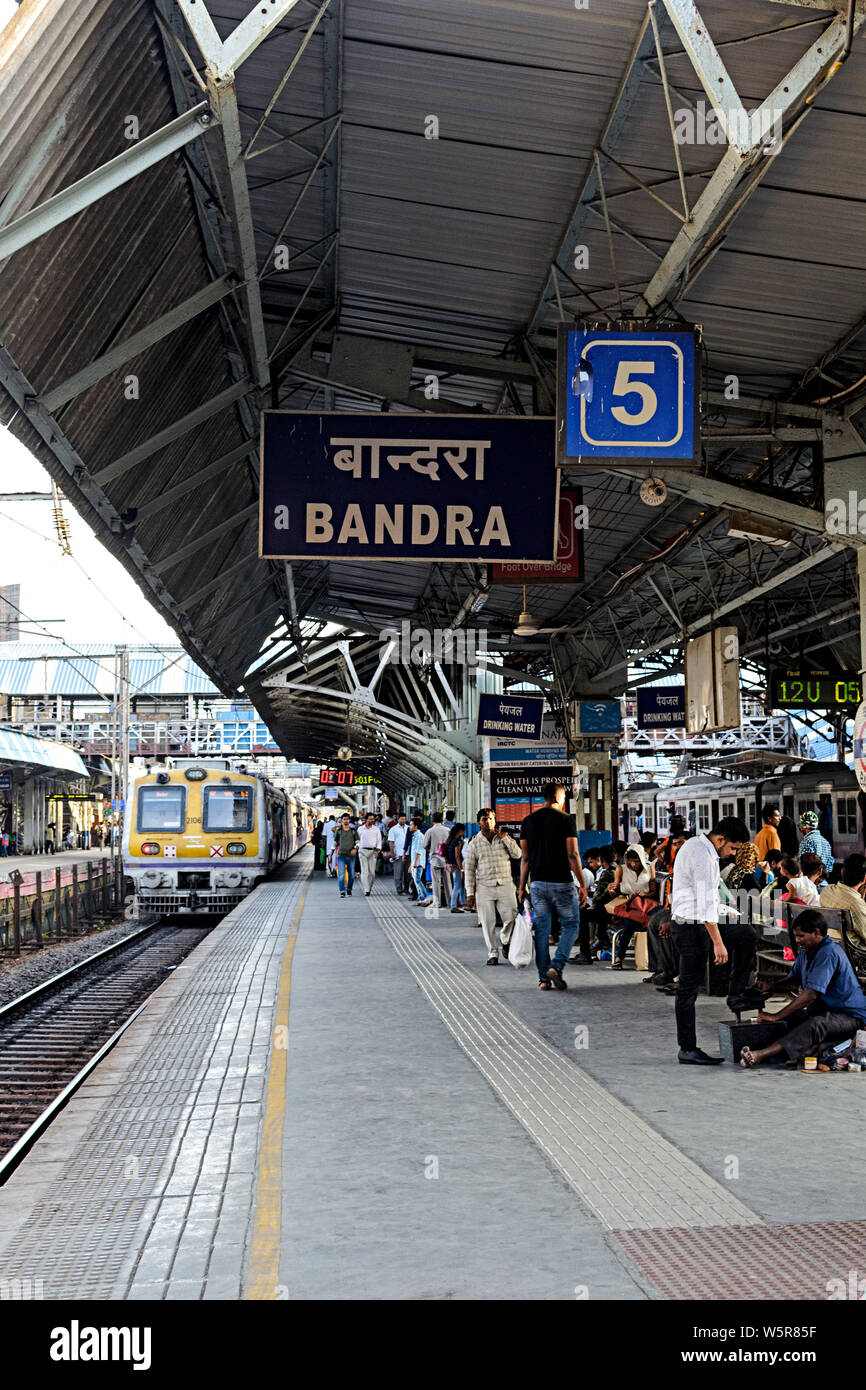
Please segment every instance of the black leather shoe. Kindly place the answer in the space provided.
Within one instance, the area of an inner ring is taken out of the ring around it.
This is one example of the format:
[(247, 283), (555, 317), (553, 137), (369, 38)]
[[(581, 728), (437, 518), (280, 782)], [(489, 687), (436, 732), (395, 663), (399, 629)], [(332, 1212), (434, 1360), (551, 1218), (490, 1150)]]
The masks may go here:
[(758, 1009), (762, 1009), (768, 997), (761, 991), (748, 989), (740, 995), (730, 996), (726, 999), (726, 1005), (731, 1012), (738, 1013)]
[(707, 1066), (713, 1066), (721, 1064), (725, 1059), (722, 1057), (715, 1057), (707, 1054), (702, 1050), (698, 1048), (690, 1051), (680, 1050), (678, 1054), (678, 1060), (680, 1064), (689, 1064)]

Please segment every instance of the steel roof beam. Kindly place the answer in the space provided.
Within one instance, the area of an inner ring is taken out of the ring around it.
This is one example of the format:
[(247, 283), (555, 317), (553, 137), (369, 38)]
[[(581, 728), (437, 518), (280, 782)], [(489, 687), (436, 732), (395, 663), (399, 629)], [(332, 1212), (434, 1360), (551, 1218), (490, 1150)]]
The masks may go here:
[(195, 38), (206, 64), (207, 84), (211, 105), (222, 126), (233, 228), (242, 272), (253, 377), (258, 387), (264, 391), (270, 380), (269, 355), (262, 303), (254, 228), (246, 170), (245, 145), (242, 135), (235, 83), (235, 71), (293, 9), (299, 0), (270, 0), (269, 5), (257, 4), (224, 41), (220, 39), (204, 0), (178, 0), (179, 6)]
[[(737, 135), (740, 128), (740, 117), (745, 115), (741, 100), (722, 59), (709, 34), (694, 0), (664, 0), (665, 6), (685, 51), (726, 135), (729, 145), (738, 145)], [(650, 10), (654, 10), (655, 0), (650, 0)]]
[(208, 102), (201, 102), (161, 129), (131, 145), (129, 149), (0, 229), (0, 261), (62, 224), (200, 136), (216, 122)]
[[(244, 294), (253, 374), (256, 384), (263, 390), (269, 382), (269, 356), (261, 296), (255, 235), (235, 86), (213, 80), (208, 84), (211, 101), (221, 120), (228, 179), (228, 189), (233, 228), (244, 285)], [(187, 7), (191, 0), (181, 0)]]
[(239, 526), (258, 514), (258, 502), (254, 502), (208, 531), (201, 534), (193, 541), (153, 565), (155, 572), (161, 574), (233, 528)]
[[(682, 493), (691, 500), (718, 509), (744, 510), (754, 515), (774, 520), (813, 534), (823, 534), (825, 530), (825, 518), (822, 512), (713, 478), (677, 468), (653, 468), (653, 475), (661, 479), (670, 490)], [(647, 472), (628, 468), (617, 468), (616, 473), (643, 480)]]
[(135, 523), (140, 522), (173, 504), (181, 497), (198, 488), (205, 482), (214, 477), (221, 477), (232, 467), (257, 453), (257, 444), (253, 441), (248, 441), (192, 474), (179, 484), (160, 493), (150, 501), (139, 505), (136, 509)]
[[(703, 267), (694, 267), (692, 262), (707, 249), (713, 237), (720, 233), (739, 199), (743, 203), (772, 164), (772, 157), (766, 149), (768, 131), (773, 128), (777, 119), (784, 119), (813, 97), (844, 50), (847, 36), (847, 21), (838, 14), (750, 118), (750, 144), (742, 147), (734, 142), (729, 146), (693, 210), (691, 219), (681, 228), (643, 295), (650, 309), (659, 308), (692, 267), (691, 283)], [(664, 0), (674, 24), (683, 30), (683, 15), (688, 11), (700, 16), (690, 0)], [(855, 17), (854, 32), (858, 31), (866, 18), (866, 6), (861, 5)], [(744, 185), (750, 176), (754, 176), (744, 198)]]
[[(613, 147), (629, 115), (645, 75), (644, 60), (654, 52), (654, 40), (647, 9), (643, 19), (613, 102), (598, 140), (598, 146)], [(544, 285), (528, 322), (526, 332), (530, 335), (537, 331), (550, 298), (548, 291), (557, 266), (572, 265), (575, 249), (581, 242), (587, 203), (597, 196), (599, 190), (595, 160), (591, 158), (555, 257), (549, 269)], [(665, 16), (659, 15), (660, 29)]]
[[(666, 635), (645, 648), (629, 651), (619, 660), (601, 671), (592, 673), (590, 679), (593, 684), (604, 681), (619, 671), (648, 657), (656, 656), (665, 649), (678, 645), (725, 615), (739, 611), (748, 603), (769, 593), (839, 554), (846, 548), (842, 545), (834, 543), (817, 549), (793, 565), (775, 571), (764, 580), (724, 602), (713, 606), (712, 610), (683, 626), (678, 633)], [(621, 626), (617, 634), (621, 639), (623, 635)]]
[(128, 453), (99, 471), (95, 476), (96, 481), (101, 487), (121, 476), (129, 470), (223, 411), (254, 389), (249, 381), (243, 380), (224, 390), (185, 416), (174, 422)]
[[(116, 509), (86, 468), (82, 460), (52, 415), (41, 406), (34, 388), (6, 350), (0, 347), (0, 383), (13, 399), (18, 408), (41, 438), (66, 477), (65, 485), (79, 494), (108, 532), (117, 537), (127, 537), (126, 529)], [(132, 538), (122, 547), (128, 562), (125, 567), (131, 572), (138, 570), (137, 581), (157, 607), (184, 637), (184, 645), (217, 686), (226, 691), (234, 689), (235, 683), (228, 674), (217, 665), (201, 642), (192, 634), (182, 608), (165, 587), (146, 553), (136, 539)]]
[(41, 400), (46, 410), (52, 413), (57, 409), (213, 306), (237, 287), (237, 281), (232, 273), (219, 278), (137, 332), (114, 346), (62, 383), (42, 395)]

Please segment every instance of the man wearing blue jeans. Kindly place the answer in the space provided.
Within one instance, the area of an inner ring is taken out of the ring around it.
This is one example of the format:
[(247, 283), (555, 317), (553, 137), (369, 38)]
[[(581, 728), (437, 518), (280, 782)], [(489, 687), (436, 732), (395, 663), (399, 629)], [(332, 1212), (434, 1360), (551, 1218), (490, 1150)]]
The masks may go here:
[[(524, 819), (521, 828), (522, 857), (519, 901), (522, 907), (526, 894), (527, 879), (530, 879), (530, 902), (533, 909), (536, 962), (541, 990), (567, 990), (563, 972), (579, 930), (579, 908), (587, 903), (587, 894), (578, 847), (574, 818), (564, 813), (566, 790), (561, 784), (547, 783), (543, 788), (545, 806)], [(556, 955), (550, 964), (549, 938), (554, 906), (560, 923), (561, 933)], [(574, 877), (579, 885), (575, 890)]]
[(341, 898), (352, 895), (357, 859), (359, 840), (358, 832), (352, 828), (349, 814), (344, 812), (334, 839), (337, 868), (337, 883)]

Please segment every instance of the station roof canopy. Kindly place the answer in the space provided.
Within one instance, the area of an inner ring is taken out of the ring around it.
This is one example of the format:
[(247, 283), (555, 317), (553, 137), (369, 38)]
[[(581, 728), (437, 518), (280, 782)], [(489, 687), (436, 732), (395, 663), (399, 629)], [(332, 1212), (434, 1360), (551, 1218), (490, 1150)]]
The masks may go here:
[[(62, 643), (40, 644), (0, 642), (0, 694), (28, 699), (58, 696), (79, 698), (110, 699), (115, 692), (114, 647), (96, 643), (69, 647)], [(209, 677), (197, 666), (182, 646), (172, 648), (128, 647), (131, 698), (176, 698), (191, 694), (218, 697), (220, 693)]]
[(23, 734), (15, 730), (0, 727), (0, 769), (36, 773), (41, 772), (59, 777), (86, 778), (90, 775), (80, 755), (73, 749), (63, 744)]
[[(269, 0), (25, 0), (0, 39), (0, 377), (2, 414), (139, 582), (211, 681), (233, 693), (280, 623), (301, 649), (331, 622), (369, 634), (404, 616), (437, 628), (465, 621), (476, 603), (512, 669), (556, 680), (559, 696), (619, 691), (640, 661), (658, 674), (680, 670), (683, 639), (719, 619), (737, 624), (744, 656), (765, 664), (772, 649), (859, 667), (853, 537), (825, 535), (820, 446), (832, 411), (836, 455), (857, 455), (866, 366), (866, 280), (862, 233), (866, 180), (866, 0), (593, 0), (585, 10), (561, 0), (440, 0)], [(532, 586), (527, 596), (539, 637), (514, 639), (520, 591), (489, 584), (479, 566), (262, 561), (257, 558), (257, 445), (259, 408), (552, 412), (557, 323), (647, 317), (703, 325), (705, 402), (701, 467), (662, 472), (669, 498), (652, 511), (636, 496), (640, 478), (622, 470), (579, 472), (590, 517), (583, 585)], [(711, 102), (725, 113), (761, 106), (779, 116), (776, 138), (751, 144), (726, 115), (731, 143), (714, 143)], [(789, 524), (789, 543), (777, 549), (728, 533), (729, 511), (747, 501), (751, 514)], [(299, 726), (283, 708), (273, 730), (287, 748)], [(692, 123), (689, 143), (673, 140), (664, 84), (676, 119)], [(439, 376), (441, 400), (430, 403), (421, 387), (430, 372)], [(288, 269), (271, 255), (277, 244), (289, 247)]]

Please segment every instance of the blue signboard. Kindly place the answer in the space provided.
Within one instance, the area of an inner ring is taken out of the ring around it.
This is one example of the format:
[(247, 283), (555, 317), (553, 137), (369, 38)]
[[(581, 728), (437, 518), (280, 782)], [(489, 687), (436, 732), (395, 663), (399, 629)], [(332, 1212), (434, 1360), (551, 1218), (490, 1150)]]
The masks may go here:
[(481, 736), (504, 738), (519, 738), (530, 741), (541, 740), (544, 705), (544, 699), (517, 695), (480, 694), (476, 733)]
[(660, 687), (642, 687), (637, 690), (637, 727), (642, 730), (662, 729), (686, 726), (685, 685)]
[(579, 728), (581, 734), (619, 734), (621, 730), (621, 711), (619, 701), (603, 701), (591, 702), (581, 701), (579, 708)]
[(697, 396), (697, 338), (694, 331), (623, 332), (618, 330), (587, 332), (561, 329), (559, 343), (559, 462), (577, 463), (601, 458), (693, 462), (699, 451)]
[(11, 774), (0, 774), (0, 790), (11, 790), (12, 786), (12, 778)]
[(262, 418), (260, 553), (264, 558), (374, 559), (479, 562), (553, 561), (556, 552), (559, 478), (555, 457), (555, 421), (531, 417), (357, 414), (264, 411)]

